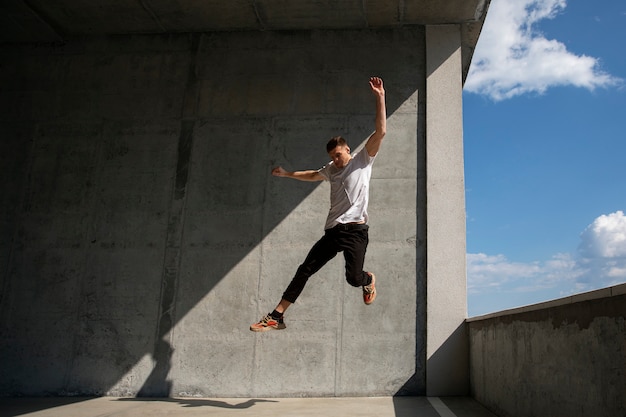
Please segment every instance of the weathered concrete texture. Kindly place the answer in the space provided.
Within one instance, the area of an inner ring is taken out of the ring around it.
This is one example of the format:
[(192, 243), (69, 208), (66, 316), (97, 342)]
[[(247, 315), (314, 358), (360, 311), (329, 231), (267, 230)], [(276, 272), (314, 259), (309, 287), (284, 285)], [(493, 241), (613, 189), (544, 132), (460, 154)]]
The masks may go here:
[[(82, 394), (239, 397), (246, 396), (324, 396), (418, 394), (425, 393), (424, 221), (416, 215), (426, 200), (417, 175), (424, 170), (424, 27), (406, 29), (361, 31), (240, 32), (201, 35), (112, 37), (70, 41), (64, 44), (0, 47), (0, 169), (4, 179), (1, 189), (0, 277), (2, 281), (0, 305), (0, 392), (4, 395)], [(273, 308), (310, 246), (321, 236), (328, 205), (328, 186), (271, 177), (270, 168), (277, 163), (290, 168), (318, 168), (328, 161), (323, 146), (331, 135), (344, 134), (356, 148), (373, 130), (374, 106), (367, 80), (377, 74), (386, 80), (389, 132), (374, 168), (371, 190), (371, 242), (365, 267), (377, 273), (379, 297), (373, 306), (364, 306), (360, 291), (345, 284), (341, 255), (319, 272), (287, 315), (287, 331), (254, 335), (247, 327)]]
[(232, 0), (227, 2), (212, 0), (178, 0), (166, 2), (155, 0), (143, 0), (139, 2), (121, 2), (114, 0), (102, 0), (97, 4), (85, 3), (79, 0), (65, 0), (61, 3), (42, 0), (5, 0), (0, 9), (4, 15), (0, 15), (0, 41), (59, 41), (67, 34), (81, 35), (112, 34), (210, 32), (224, 30), (274, 30), (394, 28), (410, 25), (464, 23), (473, 22), (480, 19), (488, 2), (483, 0), (346, 0), (331, 2), (320, 0), (253, 0)]
[(626, 285), (620, 285), (613, 296), (584, 300), (585, 296), (578, 296), (581, 301), (535, 309), (529, 309), (491, 317), (469, 320), (470, 346), (470, 370), (472, 395), (500, 416), (614, 416), (626, 415), (626, 299)]

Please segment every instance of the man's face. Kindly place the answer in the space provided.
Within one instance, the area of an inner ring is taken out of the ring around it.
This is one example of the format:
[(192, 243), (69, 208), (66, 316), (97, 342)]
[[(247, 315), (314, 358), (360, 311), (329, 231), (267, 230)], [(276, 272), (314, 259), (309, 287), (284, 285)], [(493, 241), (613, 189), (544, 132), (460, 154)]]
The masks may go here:
[(350, 151), (350, 147), (343, 145), (339, 145), (329, 152), (329, 156), (337, 168), (341, 168), (345, 167), (351, 158)]

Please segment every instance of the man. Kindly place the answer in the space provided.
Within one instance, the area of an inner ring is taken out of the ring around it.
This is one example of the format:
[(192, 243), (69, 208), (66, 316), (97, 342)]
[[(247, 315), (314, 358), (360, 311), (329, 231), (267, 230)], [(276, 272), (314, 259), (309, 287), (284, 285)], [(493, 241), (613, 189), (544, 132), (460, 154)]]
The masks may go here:
[(303, 181), (329, 181), (331, 185), (330, 196), (331, 205), (325, 227), (325, 234), (312, 248), (284, 293), (281, 300), (274, 310), (257, 323), (250, 325), (250, 330), (258, 332), (286, 328), (283, 316), (288, 307), (296, 301), (309, 278), (320, 269), (339, 252), (343, 251), (344, 255), (347, 282), (354, 287), (362, 287), (364, 303), (370, 305), (376, 297), (375, 274), (363, 270), (364, 259), (368, 241), (368, 218), (369, 184), (372, 166), (386, 132), (386, 116), (385, 93), (382, 78), (373, 77), (369, 79), (370, 88), (376, 99), (376, 112), (375, 131), (368, 139), (363, 150), (351, 155), (349, 146), (341, 136), (333, 137), (327, 144), (327, 151), (332, 161), (320, 169), (289, 172), (280, 167), (276, 167), (271, 171), (274, 176), (291, 178)]

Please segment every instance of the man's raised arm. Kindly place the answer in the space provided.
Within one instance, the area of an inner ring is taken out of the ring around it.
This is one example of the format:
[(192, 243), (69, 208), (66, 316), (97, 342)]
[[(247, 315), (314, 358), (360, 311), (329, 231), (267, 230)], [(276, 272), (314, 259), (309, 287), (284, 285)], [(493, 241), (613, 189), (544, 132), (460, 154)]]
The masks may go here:
[(296, 179), (302, 181), (322, 181), (325, 179), (318, 171), (314, 170), (297, 171), (291, 172), (285, 170), (280, 166), (272, 169), (272, 175), (280, 177), (284, 177)]
[(369, 138), (365, 146), (368, 153), (371, 157), (375, 156), (379, 150), (383, 139), (386, 133), (386, 113), (385, 92), (382, 79), (378, 77), (372, 77), (369, 82), (371, 90), (375, 97), (376, 101), (376, 112), (375, 131)]

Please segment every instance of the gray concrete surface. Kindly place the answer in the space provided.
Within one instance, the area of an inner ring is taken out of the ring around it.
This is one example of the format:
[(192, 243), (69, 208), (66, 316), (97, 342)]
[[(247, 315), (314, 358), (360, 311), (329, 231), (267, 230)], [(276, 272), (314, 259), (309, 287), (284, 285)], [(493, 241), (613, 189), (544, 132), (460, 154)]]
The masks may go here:
[(43, 0), (5, 0), (0, 10), (4, 11), (0, 41), (12, 40), (31, 41), (57, 40), (67, 34), (125, 34), (205, 32), (243, 30), (295, 30), (322, 29), (361, 29), (426, 24), (471, 22), (479, 19), (488, 2), (483, 0), (369, 0), (365, 2), (358, 0), (346, 0), (334, 2), (319, 0), (274, 1), (270, 0), (234, 0), (229, 2), (200, 0), (176, 0), (165, 3), (158, 0), (147, 0), (120, 3), (114, 0), (101, 0), (98, 5), (86, 4), (78, 0), (65, 0), (61, 2), (51, 2)]
[[(428, 20), (436, 36), (426, 36), (427, 26), (407, 24), (414, 2), (402, 2), (401, 19), (356, 31), (339, 22), (343, 30), (237, 31), (183, 34), (185, 23), (151, 35), (130, 34), (126, 19), (141, 21), (145, 14), (106, 14), (107, 7), (92, 8), (68, 2), (61, 12), (49, 3), (12, 1), (4, 6), (18, 23), (23, 12), (52, 31), (54, 43), (0, 44), (0, 173), (6, 180), (1, 183), (0, 285), (0, 394), (5, 395), (77, 395), (215, 397), (425, 395), (428, 375), (445, 374), (430, 394), (467, 394), (466, 353), (454, 325), (464, 316), (465, 294), (458, 283), (464, 276), (433, 267), (445, 259), (435, 253), (426, 254), (427, 230), (445, 232), (448, 223), (463, 241), (465, 231), (456, 228), (462, 220), (462, 169), (447, 175), (446, 182), (457, 184), (452, 195), (445, 185), (427, 190), (427, 178), (443, 172), (462, 155), (460, 120), (441, 122), (440, 118), (460, 117), (460, 88), (484, 14), (486, 1), (465, 2), (473, 17), (468, 20), (465, 6), (452, 18), (445, 2), (429, 2), (431, 13), (439, 6), (439, 18)], [(373, 130), (374, 106), (367, 82), (371, 75), (383, 76), (387, 92), (388, 136), (377, 159), (371, 184), (370, 245), (365, 268), (377, 273), (379, 296), (374, 306), (363, 306), (360, 291), (345, 284), (340, 256), (310, 282), (298, 303), (288, 312), (286, 332), (252, 334), (247, 327), (272, 309), (311, 245), (321, 236), (329, 196), (325, 184), (308, 184), (271, 177), (270, 168), (278, 163), (289, 169), (319, 168), (328, 161), (324, 146), (329, 137), (342, 133), (356, 149)], [(438, 119), (431, 140), (446, 136), (447, 147), (429, 147), (427, 167), (426, 125), (429, 118)], [(141, 2), (149, 21), (164, 23), (169, 14), (150, 1)], [(455, 305), (439, 315), (442, 327), (427, 324), (427, 306)], [(427, 211), (427, 192), (432, 202), (450, 198), (457, 211)], [(89, 23), (102, 16), (115, 29), (103, 30)], [(281, 20), (260, 16), (261, 25)], [(295, 11), (272, 9), (297, 19)], [(462, 256), (457, 243), (450, 255)], [(260, 11), (266, 2), (253, 2)]]
[(222, 398), (218, 399), (174, 398), (156, 399), (110, 398), (80, 398), (26, 398), (0, 399), (0, 417), (28, 416), (33, 417), (109, 417), (172, 416), (181, 417), (204, 416), (225, 416), (254, 417), (273, 416), (304, 417), (308, 416), (333, 417), (496, 417), (474, 400), (464, 397), (439, 398), (435, 397), (414, 397), (344, 398), (278, 398), (270, 399)]
[(346, 0), (331, 2), (320, 0), (291, 0), (287, 1), (265, 0), (233, 0), (229, 1), (187, 0), (148, 0), (121, 2), (117, 0), (101, 0), (96, 4), (86, 3), (81, 0), (64, 0), (60, 3), (46, 0), (4, 0), (0, 5), (0, 42), (62, 42), (77, 36), (125, 35), (179, 33), (199, 33), (221, 31), (264, 30), (368, 29), (397, 28), (415, 25), (455, 24), (460, 26), (463, 49), (463, 79), (467, 73), (488, 5), (489, 0)]
[(626, 284), (540, 304), (469, 319), (471, 395), (501, 416), (534, 416), (574, 417), (593, 416), (626, 416), (626, 296)]
[(466, 333), (463, 324), (467, 315), (466, 272), (464, 159), (463, 150), (462, 85), (461, 76), (461, 46), (458, 28), (452, 24), (426, 27), (427, 50), (426, 83), (426, 191), (427, 199), (425, 216), (428, 220), (426, 243), (427, 297), (426, 301), (427, 333), (426, 353), (427, 363), (427, 395), (436, 396), (450, 394), (465, 395), (469, 394)]
[[(417, 191), (418, 148), (423, 141), (423, 119), (418, 116), (418, 92), (423, 86), (424, 31), (419, 27), (407, 30), (314, 32), (245, 32), (220, 34), (93, 39), (57, 45), (0, 48), (3, 62), (14, 63), (2, 71), (2, 177), (15, 180), (2, 182), (2, 253), (3, 295), (0, 306), (1, 358), (0, 392), (6, 395), (56, 395), (294, 396), (423, 394), (424, 390), (424, 317), (415, 312), (424, 295), (416, 276), (418, 260), (425, 255), (418, 246), (416, 204), (425, 196)], [(367, 79), (375, 73), (386, 78), (389, 134), (375, 165), (371, 187), (371, 240), (366, 267), (379, 275), (377, 303), (365, 307), (359, 290), (345, 284), (341, 256), (316, 275), (287, 317), (287, 331), (274, 334), (253, 334), (247, 327), (273, 308), (309, 248), (321, 236), (328, 203), (327, 184), (310, 184), (271, 177), (270, 170), (277, 163), (293, 169), (319, 168), (328, 161), (324, 145), (333, 134), (344, 134), (356, 148), (373, 130), (374, 106)]]

